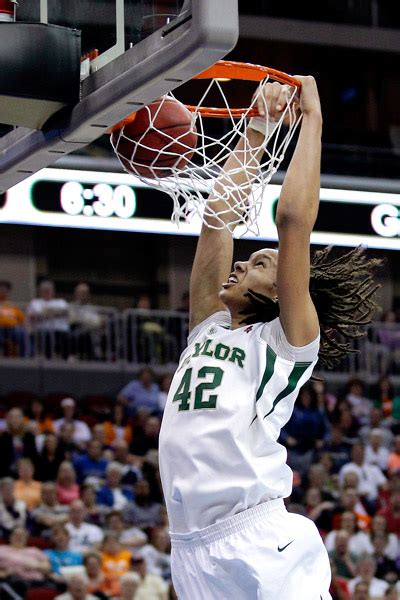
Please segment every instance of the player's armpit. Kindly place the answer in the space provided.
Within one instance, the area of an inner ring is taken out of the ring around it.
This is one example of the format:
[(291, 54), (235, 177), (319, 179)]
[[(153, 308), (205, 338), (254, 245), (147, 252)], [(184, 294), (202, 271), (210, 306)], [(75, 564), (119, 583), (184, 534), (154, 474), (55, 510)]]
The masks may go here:
[(227, 230), (215, 230), (203, 225), (198, 243), (190, 280), (190, 322), (189, 326), (190, 332), (198, 324), (215, 312), (226, 309), (218, 295), (223, 282), (227, 281), (232, 266), (233, 250), (233, 241), (231, 233)]

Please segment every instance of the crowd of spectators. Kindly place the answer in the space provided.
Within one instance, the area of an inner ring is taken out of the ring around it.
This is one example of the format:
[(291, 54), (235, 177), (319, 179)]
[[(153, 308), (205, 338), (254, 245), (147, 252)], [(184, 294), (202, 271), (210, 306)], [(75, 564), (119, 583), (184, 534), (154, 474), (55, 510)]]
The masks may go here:
[[(158, 469), (158, 439), (165, 400), (171, 378), (167, 375), (158, 383), (149, 368), (144, 368), (100, 414), (86, 410), (79, 416), (77, 403), (68, 396), (52, 407), (36, 399), (24, 410), (19, 407), (8, 409), (0, 423), (0, 537), (0, 598), (24, 598), (28, 590), (46, 589), (62, 600), (88, 600), (92, 598), (128, 600), (165, 600), (175, 597), (170, 580), (170, 540)], [(302, 388), (291, 419), (282, 431), (281, 440), (288, 450), (288, 462), (294, 471), (293, 492), (286, 502), (289, 510), (308, 516), (316, 523), (330, 556), (333, 576), (331, 590), (333, 600), (378, 600), (398, 598), (400, 593), (400, 398), (395, 396), (390, 379), (383, 377), (370, 390), (358, 379), (350, 379), (342, 393), (333, 395), (321, 380), (313, 381)]]
[[(157, 381), (150, 368), (146, 367), (112, 399), (90, 405), (67, 396), (52, 404), (33, 397), (25, 407), (21, 401), (12, 408), (6, 405), (0, 428), (0, 598), (24, 599), (35, 590), (45, 590), (64, 600), (87, 600), (91, 598), (130, 600), (165, 600), (175, 597), (170, 580), (170, 543), (158, 467), (158, 437), (171, 377), (168, 372)], [(369, 388), (360, 379), (350, 378), (341, 393), (333, 393), (322, 380), (314, 379), (301, 389), (292, 417), (282, 431), (280, 441), (287, 447), (288, 461), (293, 471), (293, 493), (286, 501), (288, 510), (306, 515), (316, 523), (330, 556), (333, 576), (331, 590), (333, 600), (373, 600), (399, 598), (400, 587), (400, 395), (396, 395), (390, 376), (384, 375)]]

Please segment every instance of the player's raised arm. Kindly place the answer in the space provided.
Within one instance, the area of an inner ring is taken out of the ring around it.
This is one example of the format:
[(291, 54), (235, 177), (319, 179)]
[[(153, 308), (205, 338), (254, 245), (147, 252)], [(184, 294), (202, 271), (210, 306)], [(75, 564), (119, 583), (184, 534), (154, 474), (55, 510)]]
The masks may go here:
[(310, 236), (317, 216), (319, 203), (321, 145), (322, 120), (320, 104), (316, 83), (313, 77), (298, 77), (302, 84), (300, 99), (300, 106), (303, 116), (299, 138), (283, 184), (277, 210), (276, 221), (279, 239), (279, 253), (277, 275), (277, 289), (280, 311), (280, 319), (289, 343), (295, 346), (303, 346), (315, 339), (318, 334), (319, 326), (317, 314), (309, 293), (310, 263)]
[[(226, 223), (234, 221), (236, 216), (228, 209), (225, 201), (217, 201), (211, 196), (205, 210), (207, 224), (203, 224), (193, 265), (190, 283), (190, 330), (210, 315), (219, 310), (227, 310), (218, 296), (222, 283), (227, 281), (232, 267), (233, 251), (232, 226), (228, 229), (212, 229), (213, 225), (221, 225), (221, 219)], [(252, 170), (257, 171), (259, 167), (259, 161), (262, 151), (256, 153), (251, 149), (261, 147), (263, 140), (263, 135), (256, 131), (248, 129), (245, 137), (241, 138), (237, 146), (226, 162), (222, 173), (215, 184), (215, 190), (223, 193), (223, 188), (232, 189), (232, 183), (242, 186), (247, 182), (251, 181)], [(238, 193), (242, 195), (240, 200), (245, 200), (244, 196), (250, 192), (250, 182), (248, 190), (244, 185)], [(232, 206), (237, 198), (232, 190)], [(212, 216), (212, 212), (219, 215), (219, 222)]]

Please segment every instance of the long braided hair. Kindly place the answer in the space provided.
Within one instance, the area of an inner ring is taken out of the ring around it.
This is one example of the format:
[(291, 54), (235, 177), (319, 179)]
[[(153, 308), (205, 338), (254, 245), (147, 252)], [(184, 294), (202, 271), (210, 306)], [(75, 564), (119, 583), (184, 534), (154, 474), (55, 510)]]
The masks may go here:
[[(314, 253), (311, 260), (310, 273), (310, 294), (315, 306), (320, 323), (321, 339), (319, 354), (319, 363), (326, 368), (333, 368), (346, 354), (357, 351), (352, 348), (351, 341), (366, 335), (364, 326), (371, 323), (373, 315), (378, 307), (374, 299), (375, 294), (379, 286), (372, 277), (384, 261), (376, 258), (368, 258), (363, 247), (357, 247), (336, 257), (332, 256), (333, 247), (329, 246)], [(246, 295), (250, 300), (250, 305), (240, 313), (245, 316), (241, 323), (246, 324), (271, 321), (279, 315), (279, 304), (265, 296), (249, 289)]]

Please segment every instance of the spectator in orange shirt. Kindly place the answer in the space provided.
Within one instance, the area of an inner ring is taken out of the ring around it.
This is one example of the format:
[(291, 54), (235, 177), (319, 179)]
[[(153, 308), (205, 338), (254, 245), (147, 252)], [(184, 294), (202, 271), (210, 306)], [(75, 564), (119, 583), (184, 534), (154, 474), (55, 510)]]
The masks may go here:
[(9, 297), (12, 287), (10, 281), (0, 280), (0, 353), (9, 356), (14, 356), (17, 352), (19, 356), (24, 356), (25, 352), (25, 332), (24, 328), (25, 318), (24, 314), (16, 305), (9, 301)]
[(132, 426), (127, 418), (124, 407), (120, 404), (116, 404), (113, 410), (113, 414), (112, 418), (104, 423), (103, 426), (105, 434), (105, 445), (111, 446), (115, 441), (124, 440), (128, 445), (132, 442), (133, 434)]
[(388, 469), (389, 473), (393, 475), (396, 474), (400, 474), (400, 435), (395, 436), (393, 451), (390, 453), (388, 461)]
[(21, 458), (17, 464), (18, 478), (15, 484), (14, 494), (16, 499), (21, 500), (25, 503), (29, 511), (31, 511), (39, 506), (41, 502), (41, 482), (37, 481), (33, 479), (34, 471), (34, 467), (32, 461), (28, 458)]
[(85, 573), (87, 580), (87, 592), (90, 594), (99, 594), (100, 592), (110, 597), (119, 596), (120, 590), (120, 583), (118, 579), (109, 578), (105, 576), (101, 569), (102, 565), (101, 558), (97, 552), (88, 552), (84, 558)]
[(117, 580), (129, 571), (132, 558), (131, 552), (122, 546), (119, 541), (117, 533), (108, 533), (104, 538), (102, 546), (101, 561), (102, 559), (102, 571), (105, 577)]

